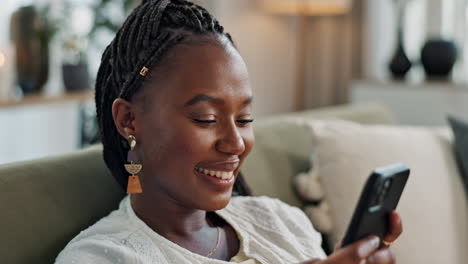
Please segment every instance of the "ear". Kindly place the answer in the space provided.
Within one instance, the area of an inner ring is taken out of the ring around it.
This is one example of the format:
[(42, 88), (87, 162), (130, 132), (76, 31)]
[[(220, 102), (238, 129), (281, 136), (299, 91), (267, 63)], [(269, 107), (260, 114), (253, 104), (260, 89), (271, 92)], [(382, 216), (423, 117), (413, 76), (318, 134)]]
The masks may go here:
[(135, 108), (132, 103), (126, 100), (121, 98), (116, 98), (112, 105), (112, 113), (113, 117), (117, 130), (122, 137), (127, 138), (131, 135), (137, 136), (136, 133), (135, 118), (136, 114), (134, 110)]

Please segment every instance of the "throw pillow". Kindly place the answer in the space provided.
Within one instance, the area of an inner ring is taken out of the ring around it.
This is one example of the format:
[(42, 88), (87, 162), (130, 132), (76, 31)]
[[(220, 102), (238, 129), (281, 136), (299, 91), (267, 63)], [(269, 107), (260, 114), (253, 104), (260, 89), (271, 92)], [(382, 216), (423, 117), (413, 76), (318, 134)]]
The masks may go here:
[(401, 214), (405, 232), (392, 247), (397, 257), (399, 263), (466, 263), (468, 256), (466, 248), (468, 244), (468, 207), (452, 150), (451, 142), (432, 129), (419, 127), (375, 126), (366, 126), (344, 121), (323, 121), (308, 123), (311, 129), (314, 148), (313, 161), (325, 193), (325, 200), (328, 204), (333, 223), (333, 230), (330, 234), (332, 244), (341, 239), (347, 227), (363, 186), (370, 172), (375, 168), (394, 163), (402, 162), (411, 167), (412, 171), (397, 210)]
[(453, 116), (448, 116), (448, 120), (453, 132), (455, 138), (454, 141), (454, 148), (460, 170), (465, 186), (466, 193), (468, 196), (468, 122)]

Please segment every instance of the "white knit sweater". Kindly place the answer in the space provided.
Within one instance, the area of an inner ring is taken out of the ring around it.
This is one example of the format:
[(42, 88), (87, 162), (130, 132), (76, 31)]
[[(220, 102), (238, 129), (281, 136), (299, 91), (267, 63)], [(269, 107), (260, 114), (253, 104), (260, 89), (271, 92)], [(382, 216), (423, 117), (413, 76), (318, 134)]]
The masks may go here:
[[(229, 262), (211, 259), (191, 252), (168, 240), (155, 232), (136, 216), (131, 206), (129, 195), (121, 201), (119, 208), (76, 236), (57, 257), (56, 263), (63, 264), (116, 264), (120, 263), (131, 264), (186, 264), (206, 263), (211, 264), (220, 264)], [(226, 208), (215, 212), (229, 223), (236, 231), (241, 242), (240, 246), (247, 256), (263, 264), (297, 263), (314, 258), (325, 258), (326, 256), (321, 247), (321, 237), (300, 209), (287, 205), (279, 200), (266, 197), (233, 197)]]

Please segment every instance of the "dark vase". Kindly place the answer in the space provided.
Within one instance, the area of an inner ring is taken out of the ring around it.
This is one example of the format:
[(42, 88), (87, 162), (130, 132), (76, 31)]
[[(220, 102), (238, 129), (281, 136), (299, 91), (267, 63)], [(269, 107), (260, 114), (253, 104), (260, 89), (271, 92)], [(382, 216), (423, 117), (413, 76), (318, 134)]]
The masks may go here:
[(421, 55), (421, 61), (428, 78), (448, 79), (450, 75), (457, 60), (457, 55), (458, 53), (456, 44), (452, 41), (445, 40), (439, 39), (434, 39), (426, 42), (422, 50)]
[(404, 49), (403, 45), (404, 44), (399, 41), (397, 49), (390, 63), (389, 67), (392, 74), (395, 79), (403, 79), (409, 71), (411, 68), (412, 64), (407, 55)]
[(49, 69), (49, 43), (40, 38), (36, 26), (40, 18), (37, 12), (33, 6), (25, 6), (13, 13), (11, 20), (11, 37), (15, 45), (16, 53), (16, 61), (17, 81), (24, 94), (28, 94), (40, 92), (48, 79)]
[(75, 64), (63, 64), (62, 69), (63, 79), (66, 92), (67, 91), (78, 91), (90, 89), (90, 79), (88, 69), (88, 65), (85, 63)]
[(402, 26), (404, 14), (404, 6), (401, 6), (399, 9), (398, 23), (397, 48), (393, 56), (391, 62), (390, 60), (389, 68), (392, 74), (395, 79), (403, 79), (410, 70), (412, 66), (412, 64), (405, 51), (404, 47), (403, 24)]

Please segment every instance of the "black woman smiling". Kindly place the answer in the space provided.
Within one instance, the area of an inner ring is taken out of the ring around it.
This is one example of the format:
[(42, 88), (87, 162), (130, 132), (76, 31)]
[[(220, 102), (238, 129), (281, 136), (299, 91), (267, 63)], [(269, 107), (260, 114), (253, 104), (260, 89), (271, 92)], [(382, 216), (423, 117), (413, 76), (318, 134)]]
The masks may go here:
[[(146, 263), (243, 263), (248, 264), (307, 263), (396, 263), (389, 247), (378, 249), (379, 239), (370, 237), (344, 248), (338, 248), (331, 256), (326, 256), (321, 248), (321, 238), (302, 211), (276, 199), (250, 196), (249, 191), (240, 173), (240, 167), (254, 145), (252, 106), (253, 97), (246, 66), (231, 37), (214, 17), (201, 7), (184, 0), (146, 0), (132, 12), (103, 54), (96, 84), (96, 103), (106, 164), (119, 184), (129, 193), (121, 202), (118, 209), (81, 233), (70, 242), (57, 258), (56, 263)], [(386, 240), (392, 242), (397, 239), (402, 229), (397, 213), (391, 219), (391, 231)]]

